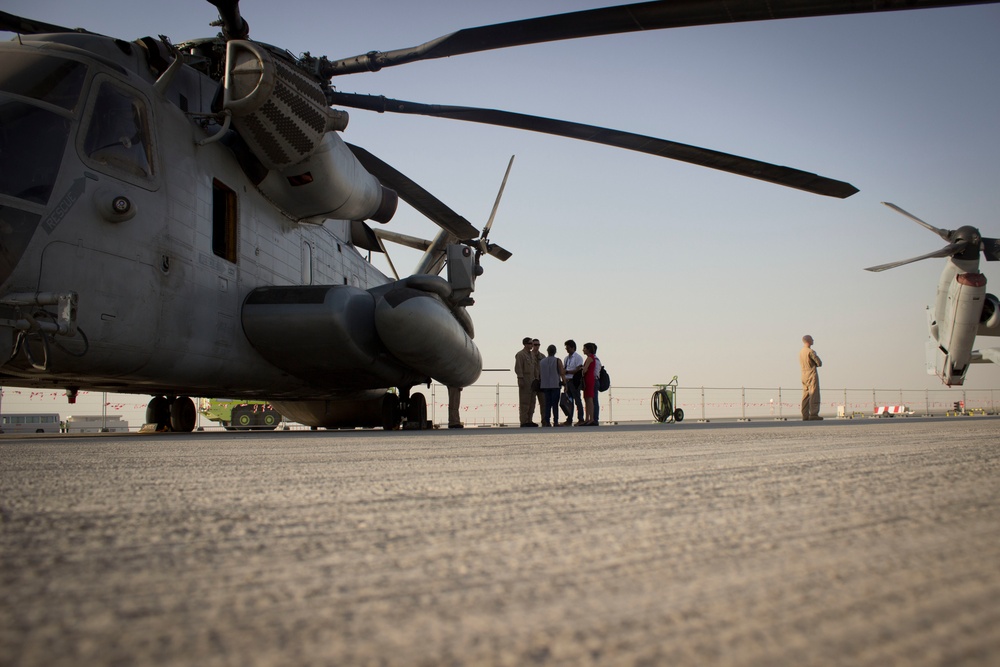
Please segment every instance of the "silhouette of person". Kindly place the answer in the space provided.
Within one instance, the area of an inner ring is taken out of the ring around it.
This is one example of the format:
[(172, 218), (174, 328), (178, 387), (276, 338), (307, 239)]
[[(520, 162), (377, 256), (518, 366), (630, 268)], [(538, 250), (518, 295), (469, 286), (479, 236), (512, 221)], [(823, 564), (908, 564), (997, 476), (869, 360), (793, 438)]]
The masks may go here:
[(822, 362), (817, 354), (812, 348), (814, 340), (810, 334), (802, 337), (803, 345), (799, 355), (803, 390), (801, 409), (802, 419), (806, 421), (824, 419), (819, 415), (820, 401), (820, 388), (817, 368), (822, 366)]

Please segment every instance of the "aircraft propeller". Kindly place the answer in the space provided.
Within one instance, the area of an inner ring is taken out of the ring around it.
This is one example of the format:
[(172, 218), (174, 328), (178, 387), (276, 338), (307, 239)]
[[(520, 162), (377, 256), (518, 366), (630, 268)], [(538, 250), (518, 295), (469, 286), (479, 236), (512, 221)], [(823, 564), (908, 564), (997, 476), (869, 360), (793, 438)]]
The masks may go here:
[(988, 261), (995, 261), (1000, 260), (1000, 239), (983, 237), (977, 228), (970, 226), (963, 226), (955, 230), (949, 230), (938, 228), (924, 221), (910, 213), (889, 202), (882, 202), (887, 206), (940, 236), (948, 245), (937, 251), (904, 260), (866, 268), (867, 271), (879, 272), (925, 259), (933, 258), (954, 257), (960, 260), (977, 260), (980, 251)]
[[(395, 190), (398, 196), (457, 240), (476, 249), (480, 254), (486, 253), (504, 262), (512, 256), (510, 252), (498, 245), (489, 243), (487, 239), (503, 189), (502, 185), (489, 220), (481, 233), (467, 220), (410, 178), (364, 148), (348, 143), (348, 147), (366, 170), (377, 178), (386, 186)], [(511, 166), (509, 162), (503, 183), (505, 185)]]

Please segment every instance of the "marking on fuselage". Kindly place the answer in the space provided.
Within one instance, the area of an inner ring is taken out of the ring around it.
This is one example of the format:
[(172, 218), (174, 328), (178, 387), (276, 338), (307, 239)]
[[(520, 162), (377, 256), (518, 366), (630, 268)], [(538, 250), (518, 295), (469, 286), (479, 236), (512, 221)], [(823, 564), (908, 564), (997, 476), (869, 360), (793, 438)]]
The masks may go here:
[(88, 172), (84, 172), (84, 175), (74, 181), (66, 193), (54, 208), (49, 216), (42, 223), (42, 227), (50, 235), (62, 221), (72, 208), (77, 201), (81, 198), (85, 191), (86, 179), (97, 181), (97, 176)]

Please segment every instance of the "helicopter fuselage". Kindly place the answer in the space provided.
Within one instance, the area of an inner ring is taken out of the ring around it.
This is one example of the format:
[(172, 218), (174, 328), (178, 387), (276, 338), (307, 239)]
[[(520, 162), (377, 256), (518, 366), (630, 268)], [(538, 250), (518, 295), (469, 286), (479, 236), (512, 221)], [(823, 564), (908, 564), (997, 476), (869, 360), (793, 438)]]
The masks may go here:
[[(336, 188), (313, 180), (325, 152), (342, 161), (342, 140), (330, 130), (299, 182), (262, 164), (238, 134), (219, 120), (220, 75), (211, 76), (212, 59), (188, 52), (182, 65), (159, 40), (122, 41), (83, 32), (20, 37), (0, 45), (0, 145), (5, 151), (0, 190), (0, 348), (12, 351), (0, 368), (2, 384), (176, 396), (225, 396), (292, 401), (378, 402), (388, 387), (408, 388), (435, 379), (461, 386), (477, 379), (482, 362), (457, 307), (443, 278), (422, 275), (417, 281), (392, 281), (366, 260), (353, 241), (357, 223), (295, 208), (310, 198), (288, 189), (308, 185), (320, 200)], [(433, 336), (430, 351), (400, 352), (379, 335), (378, 327)], [(381, 198), (377, 181), (364, 171), (364, 186)], [(380, 321), (375, 311), (387, 300), (393, 305)], [(393, 306), (410, 298), (407, 313)], [(292, 193), (282, 202), (281, 187)]]

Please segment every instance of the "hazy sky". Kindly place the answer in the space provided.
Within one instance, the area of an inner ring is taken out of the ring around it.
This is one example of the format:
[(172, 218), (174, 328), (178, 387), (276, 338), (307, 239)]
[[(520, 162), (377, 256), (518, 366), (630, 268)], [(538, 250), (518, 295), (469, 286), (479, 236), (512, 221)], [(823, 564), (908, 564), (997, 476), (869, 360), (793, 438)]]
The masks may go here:
[[(560, 42), (436, 60), (337, 79), (338, 89), (424, 102), (497, 108), (629, 130), (803, 169), (855, 184), (861, 192), (846, 200), (832, 199), (643, 154), (527, 132), (454, 121), (353, 111), (344, 139), (365, 147), (417, 181), (479, 227), (486, 222), (510, 154), (517, 156), (490, 238), (515, 254), (507, 263), (488, 261), (471, 310), (486, 368), (509, 368), (525, 334), (560, 346), (565, 338), (596, 342), (618, 385), (646, 386), (678, 376), (683, 387), (797, 387), (800, 338), (810, 332), (824, 363), (821, 380), (826, 387), (940, 388), (940, 382), (924, 372), (925, 308), (932, 300), (942, 260), (929, 260), (875, 275), (862, 268), (937, 250), (944, 241), (880, 204), (889, 200), (938, 227), (978, 226), (986, 236), (1000, 236), (1000, 5), (981, 6), (690, 28)], [(245, 0), (240, 4), (253, 38), (299, 52), (340, 57), (411, 46), (466, 27), (615, 4), (577, 0), (467, 0), (335, 2)], [(175, 42), (213, 34), (214, 7), (202, 0), (168, 2), (4, 0), (4, 11), (128, 39), (165, 34)], [(403, 204), (389, 229), (431, 237), (437, 229)], [(969, 371), (968, 388), (1000, 388), (1000, 368), (979, 364)], [(416, 252), (389, 247), (397, 269), (413, 268)], [(983, 264), (992, 291), (1000, 290), (1000, 266)], [(480, 382), (513, 382), (513, 373), (486, 373)], [(1000, 337), (978, 342), (1000, 346)]]

